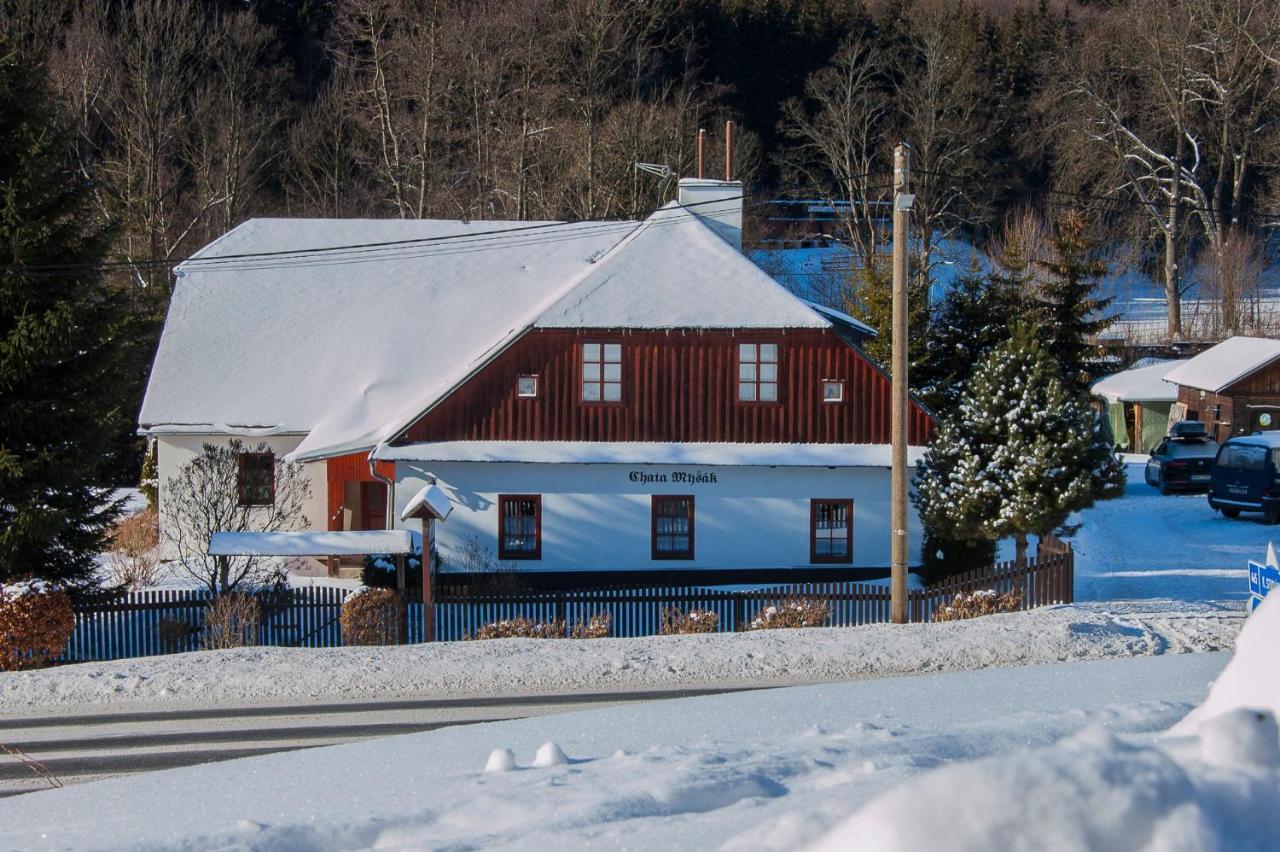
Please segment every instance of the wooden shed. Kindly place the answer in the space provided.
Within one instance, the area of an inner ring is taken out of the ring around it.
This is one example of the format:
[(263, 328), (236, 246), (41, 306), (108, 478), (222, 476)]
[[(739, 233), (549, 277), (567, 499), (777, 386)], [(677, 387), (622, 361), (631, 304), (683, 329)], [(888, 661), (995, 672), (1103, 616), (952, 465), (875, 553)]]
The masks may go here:
[(1179, 412), (1188, 419), (1199, 419), (1205, 423), (1211, 436), (1220, 442), (1234, 435), (1280, 429), (1280, 340), (1238, 336), (1218, 344), (1170, 371), (1164, 378), (1178, 386), (1178, 402), (1186, 411), (1175, 412), (1171, 418), (1177, 421)]

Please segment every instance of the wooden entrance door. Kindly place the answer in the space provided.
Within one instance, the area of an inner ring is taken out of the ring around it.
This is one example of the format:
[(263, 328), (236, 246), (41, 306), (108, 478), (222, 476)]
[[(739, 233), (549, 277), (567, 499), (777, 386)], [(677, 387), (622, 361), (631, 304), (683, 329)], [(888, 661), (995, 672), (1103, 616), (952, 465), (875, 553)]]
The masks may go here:
[(386, 486), (378, 482), (366, 482), (361, 484), (361, 530), (381, 530), (386, 528)]

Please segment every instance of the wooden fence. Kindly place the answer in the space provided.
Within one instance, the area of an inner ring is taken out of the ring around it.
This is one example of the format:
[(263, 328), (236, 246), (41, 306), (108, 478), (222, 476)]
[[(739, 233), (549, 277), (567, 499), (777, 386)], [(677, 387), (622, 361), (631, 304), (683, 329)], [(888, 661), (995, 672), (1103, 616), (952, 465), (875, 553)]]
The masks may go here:
[[(435, 641), (460, 641), (491, 622), (521, 617), (540, 622), (564, 620), (567, 632), (597, 613), (609, 613), (613, 637), (638, 637), (659, 634), (663, 609), (714, 611), (719, 633), (746, 630), (767, 609), (801, 597), (825, 601), (829, 610), (828, 627), (849, 627), (890, 622), (890, 588), (884, 583), (830, 582), (780, 585), (745, 591), (690, 587), (628, 588), (532, 593), (452, 595), (439, 598), (435, 604)], [(63, 657), (64, 662), (103, 660), (200, 650), (204, 612), (212, 597), (206, 590), (177, 590), (130, 593), (114, 601), (77, 606), (77, 625)], [(999, 592), (1020, 591), (1024, 609), (1073, 601), (1074, 554), (1069, 547), (1046, 539), (1038, 556), (1021, 564), (1010, 562), (956, 576), (936, 586), (908, 592), (910, 620), (929, 621), (938, 607), (951, 601), (957, 594), (989, 589)], [(265, 599), (258, 644), (297, 647), (331, 647), (343, 645), (339, 621), (342, 603), (350, 592), (344, 589), (319, 587), (294, 589)], [(408, 603), (408, 637), (411, 644), (424, 641), (421, 601)]]

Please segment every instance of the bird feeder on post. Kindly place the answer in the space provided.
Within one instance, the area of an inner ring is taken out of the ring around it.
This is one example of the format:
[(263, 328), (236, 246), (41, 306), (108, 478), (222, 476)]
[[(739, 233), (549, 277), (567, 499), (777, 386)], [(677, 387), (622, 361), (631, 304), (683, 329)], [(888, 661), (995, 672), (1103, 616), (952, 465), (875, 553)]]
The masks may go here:
[(431, 476), (426, 485), (412, 497), (401, 515), (401, 522), (417, 519), (422, 522), (422, 563), (423, 633), (424, 641), (433, 641), (435, 624), (434, 613), (434, 565), (431, 557), (433, 548), (433, 522), (444, 521), (452, 511), (453, 504)]

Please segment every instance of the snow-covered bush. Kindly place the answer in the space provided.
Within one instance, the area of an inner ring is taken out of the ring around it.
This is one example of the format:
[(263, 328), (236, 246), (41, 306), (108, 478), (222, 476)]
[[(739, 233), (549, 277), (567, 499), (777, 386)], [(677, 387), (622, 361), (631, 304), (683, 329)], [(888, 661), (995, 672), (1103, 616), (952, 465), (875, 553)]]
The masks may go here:
[(573, 625), (571, 631), (571, 637), (577, 639), (605, 638), (609, 637), (611, 630), (611, 615), (607, 612), (600, 612), (590, 616), (587, 621), (578, 622)]
[(261, 616), (259, 600), (251, 595), (240, 593), (231, 593), (216, 597), (204, 612), (203, 645), (206, 650), (237, 648), (257, 645)]
[(156, 584), (159, 578), (159, 563), (157, 549), (159, 538), (158, 513), (151, 505), (141, 511), (124, 518), (116, 525), (111, 534), (107, 563), (113, 582), (130, 590), (137, 590)]
[(6, 586), (0, 583), (0, 670), (10, 671), (42, 667), (62, 654), (75, 628), (75, 615), (66, 592), (39, 581), (30, 581)]
[(794, 628), (827, 626), (829, 622), (829, 605), (827, 600), (809, 597), (796, 597), (765, 607), (747, 627), (751, 630), (785, 628)]
[(349, 646), (366, 645), (393, 645), (399, 643), (406, 617), (405, 602), (396, 591), (388, 589), (369, 589), (365, 588), (348, 597), (342, 606), (340, 619), (344, 644)]
[(932, 620), (936, 622), (961, 620), (989, 614), (1015, 612), (1022, 608), (1022, 593), (1018, 590), (1013, 590), (1003, 593), (999, 593), (992, 589), (975, 591), (971, 593), (958, 592), (950, 603), (939, 606), (933, 613)]
[(497, 621), (484, 625), (474, 633), (467, 636), (466, 640), (480, 640), (510, 638), (525, 638), (544, 639), (565, 637), (565, 620), (555, 619), (547, 621), (536, 621), (523, 617), (517, 617)]
[(661, 626), (660, 631), (662, 635), (712, 633), (716, 632), (718, 625), (718, 615), (711, 610), (691, 609), (685, 612), (675, 606), (662, 609), (660, 617)]

